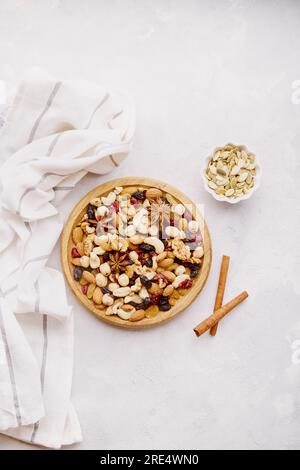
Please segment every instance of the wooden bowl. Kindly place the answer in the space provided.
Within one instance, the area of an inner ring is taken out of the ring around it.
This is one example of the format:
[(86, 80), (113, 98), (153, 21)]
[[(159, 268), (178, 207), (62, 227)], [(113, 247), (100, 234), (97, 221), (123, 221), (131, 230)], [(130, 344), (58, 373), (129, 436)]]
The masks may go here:
[[(68, 283), (76, 297), (85, 307), (99, 318), (107, 323), (117, 326), (130, 329), (139, 329), (154, 326), (165, 322), (173, 318), (189, 306), (204, 287), (206, 281), (210, 270), (212, 253), (210, 235), (206, 223), (202, 216), (197, 210), (195, 204), (185, 195), (175, 188), (166, 183), (148, 178), (134, 177), (127, 177), (107, 182), (95, 188), (80, 200), (71, 213), (63, 231), (61, 238), (61, 260), (64, 273)], [(192, 209), (193, 215), (200, 225), (203, 239), (204, 249), (204, 256), (202, 266), (197, 276), (194, 280), (193, 288), (188, 289), (186, 294), (177, 301), (176, 305), (166, 312), (160, 311), (155, 318), (145, 318), (136, 322), (132, 322), (122, 319), (115, 315), (105, 316), (105, 310), (100, 310), (94, 305), (93, 301), (88, 299), (81, 291), (79, 283), (74, 280), (73, 275), (73, 271), (74, 267), (71, 262), (72, 232), (75, 225), (82, 217), (90, 200), (97, 197), (102, 196), (113, 190), (116, 186), (131, 187), (141, 186), (146, 188), (151, 187), (156, 187), (168, 193), (181, 204), (189, 205)]]

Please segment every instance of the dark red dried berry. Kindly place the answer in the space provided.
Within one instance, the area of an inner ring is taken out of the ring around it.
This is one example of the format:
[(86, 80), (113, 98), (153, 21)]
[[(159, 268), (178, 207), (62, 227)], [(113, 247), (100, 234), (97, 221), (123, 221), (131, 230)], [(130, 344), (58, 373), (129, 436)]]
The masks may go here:
[(187, 289), (191, 288), (193, 284), (193, 281), (190, 279), (185, 279), (187, 280), (182, 281), (179, 285), (180, 288)]
[(157, 305), (159, 303), (161, 296), (161, 294), (157, 293), (155, 294), (151, 294), (150, 296), (151, 302), (153, 305)]
[(136, 198), (132, 197), (131, 196), (130, 202), (132, 205), (136, 205), (139, 204), (138, 200)]
[(119, 211), (119, 203), (120, 202), (116, 201), (110, 206), (110, 212), (114, 212), (118, 213)]
[(76, 247), (72, 248), (71, 254), (72, 258), (80, 258), (81, 256), (76, 248), (74, 248)]
[(88, 290), (88, 285), (87, 284), (82, 286), (82, 291), (84, 295), (86, 295)]

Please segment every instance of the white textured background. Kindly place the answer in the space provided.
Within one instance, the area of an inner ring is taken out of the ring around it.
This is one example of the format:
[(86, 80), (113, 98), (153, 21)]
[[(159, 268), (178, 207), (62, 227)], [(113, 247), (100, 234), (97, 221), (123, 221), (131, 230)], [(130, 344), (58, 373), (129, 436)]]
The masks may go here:
[[(300, 132), (300, 2), (296, 0), (176, 0), (84, 0), (0, 0), (0, 78), (16, 81), (29, 66), (38, 65), (61, 78), (76, 77), (97, 81), (109, 87), (126, 89), (134, 96), (137, 110), (137, 127), (134, 148), (129, 158), (111, 177), (134, 175), (158, 177), (176, 185), (196, 201), (205, 203), (205, 213), (213, 241), (213, 262), (211, 274), (205, 289), (190, 309), (166, 326), (142, 332), (127, 332), (109, 327), (85, 312), (70, 294), (70, 301), (75, 305), (76, 335), (73, 399), (83, 427), (84, 441), (74, 449), (140, 448), (157, 449), (242, 449), (300, 449), (300, 255), (299, 166)], [(202, 158), (215, 147), (230, 141), (245, 144), (260, 157), (263, 169), (262, 188), (247, 202), (233, 207), (220, 205), (204, 191), (199, 173)], [(213, 309), (220, 260), (223, 252), (232, 258), (226, 300), (245, 289), (249, 290), (250, 298), (223, 322), (215, 339), (207, 335), (197, 340), (191, 329)], [(66, 214), (83, 194), (104, 179), (91, 177), (65, 202)], [(28, 445), (0, 436), (0, 449), (33, 449)], [(50, 262), (56, 267), (58, 263), (58, 249)]]

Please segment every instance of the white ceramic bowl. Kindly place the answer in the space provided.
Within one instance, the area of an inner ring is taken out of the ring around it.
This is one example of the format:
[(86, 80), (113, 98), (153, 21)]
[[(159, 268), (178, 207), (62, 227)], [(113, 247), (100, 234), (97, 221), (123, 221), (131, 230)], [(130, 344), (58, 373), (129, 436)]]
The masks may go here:
[[(210, 156), (204, 159), (204, 164), (201, 170), (201, 176), (203, 180), (205, 190), (214, 197), (217, 201), (221, 202), (225, 202), (231, 204), (235, 204), (241, 201), (248, 200), (259, 187), (261, 182), (261, 177), (262, 173), (261, 166), (255, 154), (251, 153), (255, 157), (256, 169), (256, 175), (254, 181), (254, 186), (250, 189), (248, 193), (242, 196), (235, 198), (228, 197), (216, 194), (216, 192), (208, 186), (208, 181), (206, 177), (206, 170), (210, 161), (215, 152), (223, 148), (224, 147), (217, 147)], [(240, 145), (241, 149), (249, 152), (246, 146)], [(235, 145), (233, 144), (225, 144), (228, 145)]]

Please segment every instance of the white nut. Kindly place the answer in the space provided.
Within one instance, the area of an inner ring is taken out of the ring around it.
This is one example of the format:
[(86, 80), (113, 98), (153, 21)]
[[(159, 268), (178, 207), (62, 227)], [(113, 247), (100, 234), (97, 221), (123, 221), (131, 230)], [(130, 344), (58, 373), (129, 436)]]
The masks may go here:
[(128, 312), (124, 311), (121, 307), (119, 310), (118, 308), (117, 315), (124, 320), (129, 320), (133, 312), (131, 311)]
[(130, 287), (120, 287), (117, 289), (115, 289), (113, 293), (115, 297), (126, 297), (131, 291)]
[(103, 305), (109, 306), (113, 305), (114, 301), (113, 297), (110, 297), (112, 296), (108, 294), (104, 294), (102, 300)]
[(203, 257), (204, 253), (203, 247), (200, 246), (196, 248), (193, 253), (193, 257), (198, 259)]
[(93, 247), (93, 252), (97, 254), (98, 255), (102, 255), (106, 252), (105, 251), (102, 247), (98, 246), (94, 248)]
[(116, 186), (118, 187), (115, 187), (114, 192), (118, 195), (123, 191), (123, 187), (119, 186)]
[(102, 287), (106, 287), (106, 286), (108, 282), (107, 277), (102, 274), (103, 273), (98, 273), (96, 276), (96, 282), (97, 286)]
[(136, 262), (137, 262), (139, 258), (138, 254), (134, 251), (131, 251), (129, 255), (130, 260), (135, 263)]
[(150, 227), (149, 228), (149, 234), (150, 236), (154, 236), (154, 237), (158, 235), (159, 231), (158, 226), (154, 225)]
[(100, 265), (100, 259), (96, 253), (92, 252), (90, 254), (90, 267), (93, 269), (97, 269)]
[(182, 282), (183, 282), (188, 279), (190, 279), (189, 275), (185, 274), (180, 274), (182, 275), (177, 276), (175, 280), (174, 280), (172, 284), (174, 288), (178, 288)]
[(134, 295), (126, 296), (124, 300), (125, 303), (128, 303), (133, 302), (139, 304), (143, 302), (142, 298), (139, 295), (135, 294)]
[(116, 194), (114, 192), (110, 192), (107, 197), (102, 197), (102, 203), (107, 206), (109, 206), (115, 202), (116, 198)]
[(159, 254), (163, 252), (165, 247), (162, 241), (155, 237), (148, 237), (146, 238), (145, 238), (144, 242), (154, 247), (155, 250), (157, 254)]
[(92, 205), (96, 207), (99, 207), (101, 204), (101, 199), (99, 198), (95, 198), (91, 200), (90, 203)]
[(85, 230), (87, 234), (91, 234), (95, 232), (96, 228), (95, 230), (95, 227), (86, 226), (86, 229)]
[(125, 235), (129, 237), (131, 237), (135, 235), (136, 234), (136, 230), (134, 226), (132, 225), (130, 225), (125, 228)]
[(174, 207), (174, 211), (177, 215), (182, 216), (185, 212), (185, 206), (182, 204), (178, 204)]
[(108, 208), (105, 206), (101, 206), (97, 208), (96, 212), (96, 216), (100, 218), (101, 217), (105, 217), (109, 212)]
[(191, 220), (188, 224), (188, 228), (190, 232), (194, 234), (198, 232), (199, 228), (199, 225), (197, 221), (193, 220)]
[(121, 308), (124, 302), (123, 299), (119, 299), (115, 301), (112, 307), (112, 310), (113, 314), (117, 314), (118, 312), (118, 308), (119, 310), (120, 306)]
[(121, 274), (118, 278), (118, 282), (120, 286), (124, 287), (128, 286), (129, 282), (129, 277), (125, 274)]
[(149, 297), (149, 295), (147, 289), (143, 286), (139, 292), (139, 296), (141, 299), (145, 299)]
[(148, 225), (143, 223), (140, 223), (137, 227), (137, 231), (142, 234), (148, 234)]
[(166, 234), (169, 238), (175, 238), (179, 237), (180, 233), (180, 231), (175, 227), (171, 226), (167, 226), (165, 230)]
[(80, 263), (82, 267), (88, 268), (90, 264), (90, 260), (89, 256), (82, 256), (80, 259)]
[(112, 282), (110, 284), (109, 282), (108, 288), (112, 293), (117, 289), (119, 288), (119, 284)]
[(103, 243), (107, 243), (109, 239), (108, 235), (103, 235), (99, 236), (95, 236), (94, 239), (94, 243), (97, 245), (99, 245)]
[(109, 263), (106, 262), (106, 263), (101, 264), (100, 267), (100, 272), (105, 276), (109, 276), (111, 273), (111, 269)]
[(134, 236), (129, 238), (129, 241), (133, 244), (137, 245), (143, 243), (144, 241), (144, 237), (141, 235), (136, 235)]
[(181, 265), (177, 267), (175, 271), (176, 276), (178, 276), (186, 273), (184, 272), (186, 271), (184, 266)]

